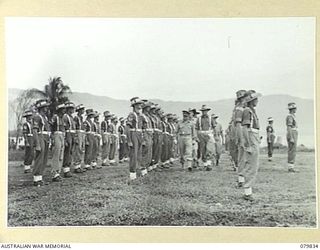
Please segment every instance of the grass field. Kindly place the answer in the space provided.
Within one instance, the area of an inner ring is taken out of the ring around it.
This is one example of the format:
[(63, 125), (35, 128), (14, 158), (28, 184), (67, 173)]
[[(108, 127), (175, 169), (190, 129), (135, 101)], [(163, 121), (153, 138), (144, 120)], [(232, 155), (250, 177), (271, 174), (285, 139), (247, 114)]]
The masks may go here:
[[(274, 162), (268, 162), (265, 155), (260, 156), (260, 169), (254, 190), (255, 199), (252, 203), (241, 199), (244, 190), (236, 188), (236, 173), (231, 170), (231, 166), (225, 153), (221, 165), (210, 172), (199, 170), (191, 172), (183, 171), (178, 163), (169, 169), (158, 172), (152, 172), (143, 178), (139, 178), (135, 185), (127, 185), (128, 173), (127, 163), (111, 167), (105, 167), (76, 175), (69, 179), (65, 179), (60, 183), (51, 183), (42, 187), (32, 187), (32, 174), (24, 174), (20, 161), (13, 161), (13, 157), (9, 157), (8, 198), (8, 226), (55, 226), (130, 225), (160, 225), (183, 226), (232, 226), (295, 227), (316, 227), (316, 197), (314, 152), (302, 152), (297, 155), (296, 164), (301, 173), (288, 173), (286, 165), (286, 154), (274, 154)], [(50, 182), (49, 176), (50, 168), (46, 168), (45, 180)]]

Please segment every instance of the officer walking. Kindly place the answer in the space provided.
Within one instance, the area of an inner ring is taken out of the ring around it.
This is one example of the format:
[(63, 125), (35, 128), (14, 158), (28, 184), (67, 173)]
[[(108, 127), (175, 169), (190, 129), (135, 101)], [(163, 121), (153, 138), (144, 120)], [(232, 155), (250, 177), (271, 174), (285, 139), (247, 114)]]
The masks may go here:
[(114, 115), (111, 116), (111, 121), (108, 126), (108, 131), (110, 134), (110, 146), (109, 159), (110, 165), (116, 165), (116, 160), (115, 156), (118, 145), (117, 144), (118, 138), (116, 126), (118, 121), (116, 116)]
[(190, 171), (192, 171), (192, 160), (193, 162), (192, 153), (193, 148), (192, 145), (192, 141), (196, 139), (196, 135), (194, 122), (190, 120), (190, 115), (189, 111), (185, 110), (183, 110), (183, 120), (178, 123), (177, 127), (178, 141), (180, 153), (180, 161), (184, 170), (185, 166), (185, 162), (186, 164), (186, 168)]
[(288, 104), (289, 114), (288, 114), (286, 119), (287, 133), (288, 153), (288, 171), (292, 173), (297, 172), (299, 171), (295, 169), (295, 165), (296, 152), (298, 136), (298, 128), (296, 118), (296, 113), (297, 107), (295, 103), (292, 102)]
[(211, 110), (212, 109), (206, 106), (207, 105), (202, 105), (202, 108), (199, 110), (202, 111), (202, 115), (197, 119), (196, 126), (197, 134), (199, 141), (200, 146), (201, 156), (204, 166), (204, 168), (208, 171), (212, 170), (211, 165), (215, 163), (211, 161), (214, 155), (215, 141), (214, 143), (213, 132), (214, 122), (208, 114), (209, 110)]
[(258, 98), (260, 94), (253, 92), (248, 92), (246, 98), (247, 107), (243, 110), (242, 123), (244, 151), (244, 155), (243, 156), (245, 160), (241, 174), (244, 180), (243, 184), (245, 193), (244, 198), (246, 200), (253, 201), (252, 192), (252, 187), (256, 178), (258, 172), (259, 164), (259, 146), (260, 142), (259, 129), (260, 129), (259, 122), (255, 109), (258, 103)]
[(93, 155), (93, 162), (92, 167), (95, 168), (101, 168), (101, 165), (98, 164), (98, 159), (100, 155), (100, 151), (101, 131), (99, 119), (100, 113), (96, 111), (94, 117), (94, 124), (93, 122), (94, 128), (94, 138)]
[(47, 156), (49, 148), (50, 132), (50, 128), (47, 116), (48, 109), (49, 103), (45, 100), (38, 100), (36, 103), (36, 107), (38, 111), (33, 118), (33, 136), (35, 144), (35, 150), (36, 150), (34, 163), (33, 176), (34, 186), (40, 186), (44, 184), (42, 177), (45, 168), (47, 164)]
[(53, 141), (52, 146), (53, 144), (52, 153), (52, 181), (55, 182), (59, 182), (62, 180), (60, 175), (63, 165), (64, 154), (65, 144), (65, 126), (63, 117), (64, 117), (66, 111), (65, 106), (65, 104), (61, 104), (57, 106), (57, 114), (54, 115), (52, 119), (52, 133)]
[(24, 167), (24, 173), (30, 173), (31, 171), (31, 167), (34, 156), (34, 144), (33, 135), (32, 122), (32, 118), (33, 114), (31, 110), (26, 110), (28, 111), (25, 111), (22, 117), (25, 117), (26, 120), (24, 124), (23, 125), (23, 133), (25, 145)]
[(218, 167), (220, 158), (222, 151), (222, 146), (224, 143), (224, 138), (222, 126), (217, 120), (219, 116), (213, 113), (212, 118), (214, 120), (214, 124), (213, 131), (215, 142), (215, 150), (216, 150), (214, 154), (216, 158), (216, 164)]
[(76, 106), (75, 110), (77, 114), (74, 118), (74, 123), (76, 132), (75, 136), (74, 145), (74, 149), (73, 153), (74, 159), (74, 172), (77, 173), (81, 173), (85, 171), (85, 169), (81, 167), (81, 164), (84, 159), (85, 143), (85, 134), (83, 120), (83, 116), (85, 108), (82, 103), (81, 105)]
[(270, 117), (268, 119), (268, 124), (266, 128), (267, 133), (267, 137), (268, 153), (268, 161), (272, 161), (273, 151), (273, 147), (275, 138), (273, 124), (273, 119), (274, 118)]
[[(200, 151), (199, 140), (197, 136), (195, 136), (193, 141), (192, 144), (192, 151), (193, 163), (193, 167), (195, 168), (199, 167), (199, 162), (201, 154)], [(191, 119), (191, 120), (194, 124), (195, 127), (196, 125), (197, 119), (197, 115), (200, 114), (195, 108), (193, 109), (190, 108), (189, 111)]]
[(74, 142), (75, 132), (75, 128), (74, 121), (72, 115), (74, 112), (75, 105), (71, 102), (66, 102), (65, 105), (66, 110), (66, 114), (64, 114), (63, 118), (65, 126), (65, 145), (63, 161), (63, 177), (68, 178), (72, 177), (70, 170), (70, 169), (72, 162), (72, 151)]

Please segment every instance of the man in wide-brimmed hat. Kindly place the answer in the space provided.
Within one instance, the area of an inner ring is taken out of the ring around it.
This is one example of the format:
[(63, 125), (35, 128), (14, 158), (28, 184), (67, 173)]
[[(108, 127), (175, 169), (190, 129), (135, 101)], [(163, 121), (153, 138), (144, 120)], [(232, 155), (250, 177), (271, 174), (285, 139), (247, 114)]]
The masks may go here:
[(212, 118), (214, 121), (214, 126), (213, 131), (215, 142), (215, 150), (214, 154), (216, 159), (216, 164), (218, 167), (220, 158), (222, 151), (222, 146), (224, 143), (224, 138), (222, 126), (217, 120), (219, 116), (216, 114), (212, 114)]
[[(127, 120), (127, 124), (129, 128), (128, 134), (129, 160), (129, 169), (130, 173), (129, 177), (130, 179), (129, 184), (137, 178), (137, 169), (141, 163), (141, 158), (142, 142), (143, 138), (142, 135), (142, 131), (144, 120), (143, 116), (141, 115), (143, 102), (139, 97), (134, 97), (130, 100), (133, 111), (129, 113)], [(145, 170), (141, 175), (146, 175)]]
[(52, 181), (55, 182), (60, 182), (62, 179), (60, 175), (61, 171), (62, 171), (64, 155), (65, 143), (65, 126), (63, 118), (66, 111), (66, 109), (65, 104), (59, 104), (56, 108), (57, 114), (54, 115), (52, 119), (52, 133), (53, 141), (52, 146), (53, 144), (52, 151)]
[(292, 173), (297, 172), (299, 171), (295, 169), (295, 165), (296, 152), (298, 136), (298, 129), (296, 117), (296, 113), (297, 107), (296, 103), (292, 102), (288, 104), (289, 115), (288, 113), (286, 120), (287, 132), (288, 153), (288, 171)]
[(236, 93), (235, 107), (232, 113), (230, 132), (230, 154), (233, 160), (234, 166), (234, 168), (235, 172), (238, 168), (241, 160), (242, 160), (244, 152), (241, 139), (242, 139), (242, 117), (243, 111), (246, 105), (245, 102), (245, 98), (247, 94), (247, 90), (238, 90)]
[(153, 130), (152, 119), (150, 113), (151, 106), (152, 104), (147, 100), (142, 100), (144, 101), (142, 113), (142, 116), (144, 116), (145, 122), (143, 126), (143, 136), (142, 157), (142, 167), (145, 174), (146, 171), (149, 172), (153, 170), (152, 166), (151, 168), (152, 162), (152, 152)]
[(86, 112), (86, 119), (84, 122), (84, 129), (86, 134), (85, 143), (85, 153), (84, 157), (85, 167), (86, 170), (92, 170), (93, 156), (94, 133), (94, 126), (93, 121), (95, 113), (93, 110), (94, 109), (87, 109)]
[[(196, 168), (199, 166), (199, 162), (201, 155), (199, 140), (197, 136), (195, 136), (193, 141), (192, 144), (192, 151), (193, 163), (193, 167)], [(197, 115), (201, 114), (195, 109), (197, 108), (191, 108), (189, 109), (190, 117), (191, 121), (194, 123), (194, 127), (196, 125), (197, 117)]]
[(33, 119), (32, 128), (33, 126), (33, 135), (35, 146), (35, 150), (36, 150), (35, 154), (33, 174), (34, 186), (40, 186), (44, 184), (43, 179), (42, 180), (44, 169), (47, 164), (49, 147), (50, 133), (50, 126), (48, 120), (48, 109), (49, 103), (46, 99), (42, 99), (37, 101), (35, 105), (38, 113), (34, 114)]
[(190, 119), (190, 114), (189, 110), (184, 110), (182, 111), (183, 115), (183, 120), (178, 123), (177, 128), (178, 141), (180, 154), (180, 161), (184, 170), (185, 166), (189, 171), (192, 171), (192, 160), (193, 162), (192, 153), (192, 142), (195, 138), (196, 137), (195, 124)]
[[(151, 170), (155, 169), (158, 167), (158, 163), (160, 158), (160, 146), (162, 143), (162, 134), (160, 130), (160, 119), (157, 113), (158, 110), (160, 110), (160, 108), (158, 105), (154, 104), (152, 104), (150, 108), (150, 115), (153, 131), (153, 135), (152, 152), (152, 156), (151, 167), (150, 165)], [(160, 170), (158, 169), (158, 171), (162, 171)]]
[(271, 117), (269, 117), (268, 120), (268, 124), (266, 128), (267, 136), (268, 153), (268, 161), (272, 161), (273, 149), (274, 142), (275, 138), (273, 124), (274, 119)]
[(214, 151), (215, 144), (213, 136), (213, 129), (214, 125), (213, 120), (208, 114), (208, 112), (212, 109), (203, 104), (200, 110), (203, 114), (197, 119), (196, 124), (197, 136), (198, 136), (201, 154), (201, 158), (205, 169), (208, 171), (212, 170), (211, 164), (212, 165), (216, 164), (212, 160), (214, 156)]
[(244, 199), (251, 201), (253, 200), (252, 193), (252, 187), (255, 181), (258, 172), (259, 166), (259, 148), (260, 140), (259, 131), (260, 127), (259, 122), (255, 109), (258, 103), (258, 99), (261, 95), (257, 93), (253, 92), (248, 92), (245, 101), (247, 105), (243, 111), (242, 123), (244, 152), (243, 156), (245, 160), (243, 165), (238, 171), (239, 176), (238, 180), (240, 185), (244, 187)]
[(124, 163), (122, 162), (126, 161), (127, 155), (127, 137), (126, 128), (125, 119), (122, 117), (120, 117), (119, 120), (120, 123), (118, 127), (119, 141), (119, 163)]
[(118, 118), (113, 114), (111, 117), (110, 121), (111, 121), (108, 126), (108, 131), (110, 134), (110, 144), (109, 161), (110, 165), (115, 165), (117, 164), (115, 155), (118, 145), (118, 136), (116, 128), (116, 126), (118, 122)]
[(75, 133), (74, 144), (73, 156), (74, 166), (74, 172), (77, 173), (81, 173), (85, 171), (86, 170), (81, 167), (81, 163), (84, 161), (85, 143), (85, 136), (83, 115), (85, 111), (85, 106), (82, 104), (80, 104), (75, 107), (75, 112), (76, 110), (77, 114), (74, 118), (74, 122), (76, 134)]
[(65, 147), (64, 151), (63, 168), (63, 177), (68, 178), (72, 177), (71, 173), (72, 155), (72, 151), (74, 142), (75, 134), (75, 128), (74, 121), (72, 115), (74, 113), (75, 107), (74, 103), (69, 101), (65, 103), (66, 112), (63, 117), (64, 122), (65, 126)]
[(101, 149), (100, 145), (101, 137), (101, 129), (99, 119), (100, 113), (97, 111), (95, 111), (95, 113), (93, 121), (94, 138), (93, 153), (93, 160), (92, 167), (95, 168), (101, 168), (101, 166), (102, 165), (98, 164), (98, 157), (99, 159)]
[(33, 136), (32, 121), (33, 113), (31, 110), (27, 110), (23, 113), (23, 117), (27, 120), (23, 123), (22, 129), (23, 127), (23, 133), (25, 145), (24, 165), (24, 173), (30, 173), (31, 171), (31, 167), (34, 156), (34, 145)]
[(111, 136), (109, 132), (108, 131), (108, 127), (111, 121), (110, 120), (112, 115), (111, 114), (108, 110), (103, 113), (104, 117), (104, 119), (101, 123), (102, 142), (102, 150), (101, 154), (102, 160), (102, 166), (108, 166), (110, 165), (109, 160), (110, 146)]

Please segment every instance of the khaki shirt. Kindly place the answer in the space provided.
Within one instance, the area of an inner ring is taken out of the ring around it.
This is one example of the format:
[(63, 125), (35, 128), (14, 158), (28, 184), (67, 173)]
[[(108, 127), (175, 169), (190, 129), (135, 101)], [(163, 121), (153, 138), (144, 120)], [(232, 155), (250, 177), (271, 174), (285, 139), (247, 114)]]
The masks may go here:
[(180, 135), (190, 135), (192, 138), (195, 137), (195, 127), (193, 122), (188, 120), (189, 121), (181, 121), (178, 123), (177, 130), (177, 134)]

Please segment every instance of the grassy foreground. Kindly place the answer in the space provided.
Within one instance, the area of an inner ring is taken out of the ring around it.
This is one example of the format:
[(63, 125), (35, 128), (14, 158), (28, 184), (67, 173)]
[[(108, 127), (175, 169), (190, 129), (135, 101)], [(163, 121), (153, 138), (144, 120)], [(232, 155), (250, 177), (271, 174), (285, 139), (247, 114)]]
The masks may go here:
[[(260, 162), (260, 169), (254, 190), (255, 201), (251, 203), (241, 199), (244, 190), (236, 188), (237, 175), (232, 170), (226, 154), (224, 154), (220, 166), (209, 172), (198, 170), (191, 173), (182, 170), (177, 161), (172, 168), (159, 172), (152, 172), (137, 181), (135, 185), (127, 185), (128, 173), (127, 163), (111, 167), (105, 167), (81, 174), (73, 174), (72, 178), (64, 180), (60, 183), (54, 183), (41, 187), (32, 187), (32, 174), (24, 174), (20, 161), (9, 161), (8, 194), (8, 226), (60, 226), (125, 225), (218, 226), (312, 227), (316, 227), (316, 197), (314, 152), (302, 152), (297, 155), (297, 167), (301, 172), (296, 174), (286, 172), (286, 154), (275, 154), (273, 162), (268, 162), (265, 155), (261, 155)], [(50, 168), (46, 168), (45, 180), (49, 182)]]

